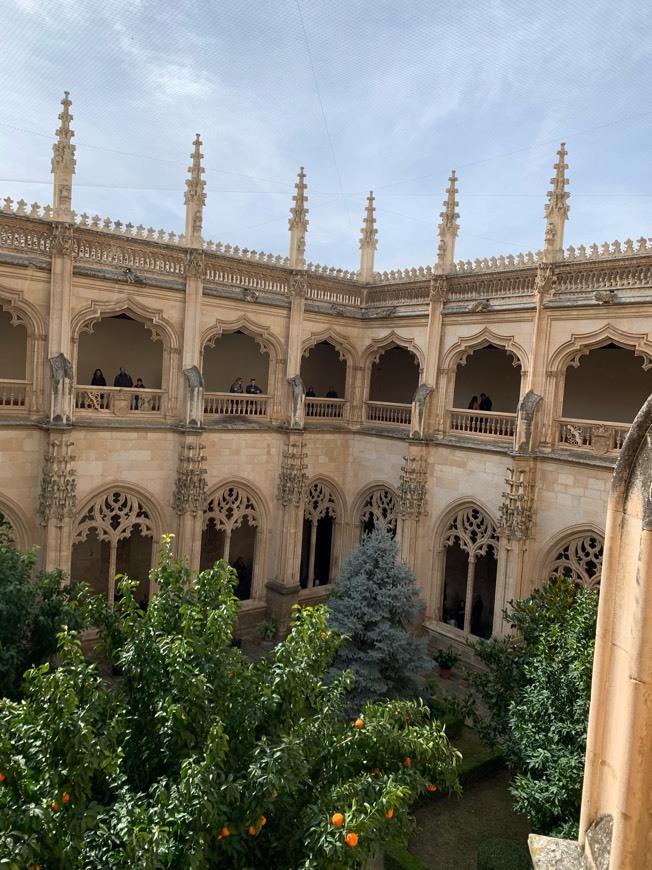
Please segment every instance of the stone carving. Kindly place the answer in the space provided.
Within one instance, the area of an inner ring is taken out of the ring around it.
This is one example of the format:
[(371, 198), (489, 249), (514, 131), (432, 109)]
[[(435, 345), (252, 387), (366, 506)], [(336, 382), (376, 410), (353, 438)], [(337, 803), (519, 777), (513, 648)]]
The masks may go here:
[(547, 572), (547, 576), (552, 579), (561, 574), (572, 578), (574, 582), (590, 589), (599, 588), (601, 579), (604, 541), (601, 537), (595, 534), (586, 534), (573, 537), (555, 557)]
[(599, 303), (605, 305), (610, 305), (617, 301), (618, 296), (614, 290), (598, 290), (593, 293), (593, 298)]
[(188, 251), (186, 261), (186, 275), (191, 278), (202, 278), (205, 272), (204, 255), (201, 250), (193, 249)]
[(488, 310), (490, 306), (489, 300), (483, 299), (481, 300), (477, 300), (470, 304), (468, 308), (468, 312), (483, 312)]
[(368, 496), (362, 508), (360, 516), (360, 522), (363, 532), (373, 529), (381, 529), (394, 536), (396, 532), (398, 515), (398, 506), (394, 494), (388, 489), (379, 488), (372, 491)]
[(145, 285), (146, 283), (145, 279), (144, 279), (136, 273), (130, 268), (125, 268), (124, 273), (126, 277), (127, 283), (142, 285)]
[(254, 290), (244, 287), (246, 288), (242, 288), (242, 296), (246, 301), (253, 302), (257, 301), (259, 297), (259, 293)]
[(50, 418), (52, 423), (70, 425), (72, 418), (72, 402), (74, 383), (74, 372), (72, 364), (62, 353), (49, 359), (51, 371), (51, 409)]
[(400, 517), (413, 519), (418, 522), (421, 517), (425, 512), (426, 498), (426, 476), (427, 462), (424, 457), (404, 457), (404, 464), (401, 468), (401, 475), (398, 492), (398, 502), (397, 509)]
[(304, 424), (305, 398), (306, 388), (299, 374), (286, 379), (292, 391), (292, 401), (290, 427), (295, 428), (302, 429)]
[(230, 561), (230, 551), (231, 539), (233, 531), (241, 527), (245, 521), (253, 530), (259, 527), (260, 519), (258, 510), (255, 500), (247, 489), (239, 485), (225, 485), (210, 500), (204, 512), (203, 523), (203, 529), (207, 528), (211, 522), (215, 525), (216, 529), (224, 533), (224, 542), (223, 557), (226, 561)]
[(132, 393), (124, 390), (120, 390), (112, 395), (111, 409), (116, 417), (126, 417), (131, 408)]
[(205, 499), (205, 495), (207, 487), (205, 462), (207, 458), (204, 454), (205, 444), (186, 443), (181, 449), (178, 457), (177, 474), (173, 499), (173, 509), (178, 514), (189, 513), (194, 516), (202, 509)]
[(185, 420), (187, 426), (197, 427), (201, 427), (203, 420), (203, 410), (204, 380), (201, 372), (195, 365), (183, 370), (187, 385), (187, 398)]
[(316, 481), (310, 487), (307, 493), (304, 506), (304, 518), (315, 524), (324, 517), (329, 516), (336, 519), (336, 504), (332, 491), (322, 482)]
[(410, 438), (418, 438), (422, 437), (425, 412), (426, 400), (428, 396), (435, 389), (431, 386), (423, 383), (417, 387), (412, 402), (411, 425)]
[(537, 268), (537, 272), (535, 280), (535, 293), (543, 299), (552, 295), (555, 289), (557, 278), (554, 267), (548, 263), (540, 262)]
[(50, 451), (45, 453), (39, 498), (39, 515), (44, 526), (53, 518), (61, 525), (64, 518), (74, 516), (76, 504), (76, 482), (74, 465), (75, 457), (69, 452), (75, 442), (54, 440), (50, 444)]
[(534, 420), (536, 408), (542, 397), (531, 390), (529, 390), (518, 403), (517, 410), (516, 435), (517, 453), (528, 453), (532, 448), (532, 443)]
[(499, 533), (506, 538), (520, 541), (529, 539), (531, 530), (533, 495), (533, 485), (530, 481), (530, 471), (521, 467), (517, 472), (514, 468), (508, 468), (508, 477), (504, 480), (509, 488), (502, 493), (503, 501), (500, 508)]
[(389, 306), (391, 307), (365, 308), (361, 309), (361, 317), (364, 319), (377, 319), (391, 317), (396, 313), (396, 306)]
[(283, 454), (277, 496), (284, 506), (293, 505), (297, 507), (303, 503), (307, 479), (307, 468), (306, 461), (307, 455), (300, 444), (292, 444)]
[(121, 540), (128, 538), (136, 527), (143, 537), (154, 537), (154, 529), (152, 521), (148, 513), (136, 497), (116, 490), (98, 497), (79, 520), (74, 542), (85, 541), (91, 528), (96, 531), (98, 539), (108, 541), (114, 546)]
[(50, 242), (50, 251), (55, 254), (64, 256), (68, 256), (72, 253), (73, 247), (73, 233), (72, 228), (68, 225), (60, 223), (53, 223), (52, 232)]
[(592, 428), (591, 437), (591, 445), (596, 455), (604, 455), (612, 449), (614, 438), (614, 433), (612, 428), (602, 425), (597, 425)]
[(431, 278), (429, 295), (430, 301), (445, 303), (448, 297), (448, 288), (446, 278), (442, 276)]
[(75, 155), (75, 147), (70, 139), (75, 135), (70, 126), (73, 117), (69, 111), (72, 103), (69, 97), (69, 92), (65, 91), (61, 103), (63, 110), (58, 116), (61, 123), (56, 132), (57, 140), (53, 146), (53, 156), (51, 164), (51, 172), (56, 175), (61, 172), (74, 173), (76, 164)]
[(443, 204), (445, 209), (440, 213), (441, 221), (439, 225), (439, 241), (436, 270), (440, 273), (446, 273), (454, 270), (455, 241), (459, 231), (458, 214), (456, 209), (459, 204), (455, 197), (458, 192), (456, 185), (457, 179), (454, 169), (449, 179), (449, 186), (446, 192), (447, 197)]
[(305, 298), (307, 291), (307, 279), (305, 273), (296, 271), (293, 271), (290, 277), (289, 290), (291, 296), (301, 298)]

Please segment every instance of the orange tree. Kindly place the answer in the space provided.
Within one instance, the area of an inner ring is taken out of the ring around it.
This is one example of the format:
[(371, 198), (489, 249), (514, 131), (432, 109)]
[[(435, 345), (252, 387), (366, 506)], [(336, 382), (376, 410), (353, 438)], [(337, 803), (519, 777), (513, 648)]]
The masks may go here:
[(409, 827), (407, 809), (420, 793), (431, 790), (458, 791), (456, 768), (459, 756), (427, 709), (410, 700), (366, 705), (354, 719), (343, 718), (343, 705), (352, 678), (347, 673), (331, 686), (323, 682), (341, 638), (328, 626), (327, 607), (296, 609), (289, 637), (269, 657), (250, 664), (230, 642), (238, 605), (233, 593), (234, 573), (223, 562), (198, 576), (193, 586), (188, 568), (173, 559), (168, 538), (154, 577), (160, 590), (145, 613), (134, 599), (134, 584), (124, 578), (121, 606), (110, 612), (94, 601), (94, 618), (102, 627), (105, 648), (122, 675), (108, 682), (85, 660), (76, 633), (64, 630), (60, 636), (60, 666), (43, 665), (29, 672), (25, 700), (0, 702), (0, 868), (139, 868), (362, 867), (374, 847), (405, 838)]

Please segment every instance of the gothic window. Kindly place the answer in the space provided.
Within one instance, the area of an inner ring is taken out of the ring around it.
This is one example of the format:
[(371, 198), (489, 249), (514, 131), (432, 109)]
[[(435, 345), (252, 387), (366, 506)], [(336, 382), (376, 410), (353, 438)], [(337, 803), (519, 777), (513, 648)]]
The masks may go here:
[(375, 529), (381, 529), (395, 537), (397, 522), (397, 506), (395, 494), (387, 489), (379, 488), (371, 492), (365, 501), (361, 512), (360, 519), (362, 534), (369, 533)]
[(300, 576), (300, 586), (305, 589), (330, 583), (333, 558), (334, 531), (336, 519), (336, 504), (333, 494), (326, 484), (319, 482), (314, 482), (309, 489), (305, 501)]
[(90, 583), (96, 592), (107, 596), (109, 602), (116, 599), (115, 574), (124, 574), (140, 582), (135, 593), (139, 601), (149, 598), (149, 572), (151, 568), (154, 527), (149, 513), (134, 495), (118, 491), (99, 496), (79, 519), (73, 543), (71, 574), (73, 580), (82, 580)]
[(259, 513), (254, 499), (243, 487), (228, 485), (219, 490), (210, 500), (204, 512), (200, 565), (203, 571), (222, 558), (234, 566), (238, 575), (238, 581), (234, 593), (242, 600), (250, 599), (255, 557), (256, 531), (259, 525)]
[(444, 587), (442, 613), (442, 620), (448, 624), (475, 636), (490, 637), (493, 629), (493, 615), (495, 594), (498, 541), (497, 533), (492, 521), (478, 508), (469, 506), (459, 510), (452, 519), (445, 534), (442, 545), (445, 549), (444, 562)]
[(556, 556), (547, 573), (548, 578), (552, 580), (561, 574), (573, 579), (575, 583), (591, 589), (599, 588), (601, 579), (603, 552), (603, 542), (601, 538), (595, 535), (588, 534), (577, 536), (571, 539)]

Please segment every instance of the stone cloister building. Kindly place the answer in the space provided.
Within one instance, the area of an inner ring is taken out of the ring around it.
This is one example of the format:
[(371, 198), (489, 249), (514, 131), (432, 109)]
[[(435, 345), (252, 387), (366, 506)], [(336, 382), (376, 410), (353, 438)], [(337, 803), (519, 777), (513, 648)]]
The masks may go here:
[[(566, 148), (560, 147), (545, 210), (541, 252), (455, 263), (458, 221), (455, 172), (446, 192), (434, 265), (382, 274), (374, 270), (376, 235), (373, 194), (369, 196), (360, 242), (360, 269), (353, 273), (308, 262), (308, 186), (302, 168), (291, 207), (289, 256), (283, 257), (203, 240), (202, 223), (206, 198), (200, 138), (195, 139), (185, 196), (185, 234), (179, 235), (72, 211), (75, 161), (69, 97), (65, 94), (54, 146), (52, 207), (5, 199), (0, 212), (0, 509), (21, 547), (39, 544), (43, 568), (60, 567), (112, 599), (116, 571), (140, 580), (139, 595), (153, 595), (148, 577), (162, 533), (174, 532), (176, 549), (198, 570), (222, 556), (243, 566), (238, 584), (243, 631), (268, 616), (285, 629), (292, 604), (321, 601), (362, 531), (382, 526), (398, 536), (403, 554), (418, 576), (426, 608), (423, 625), (438, 643), (462, 646), (467, 634), (502, 634), (502, 607), (562, 569), (589, 586), (600, 583), (608, 488), (617, 457), (635, 414), (652, 390), (652, 244), (646, 238), (564, 249), (568, 208)], [(255, 379), (261, 393), (229, 392), (237, 377)], [(492, 408), (469, 408), (470, 399), (485, 392)], [(121, 365), (135, 386), (113, 386)], [(91, 383), (98, 368), (107, 383)]]

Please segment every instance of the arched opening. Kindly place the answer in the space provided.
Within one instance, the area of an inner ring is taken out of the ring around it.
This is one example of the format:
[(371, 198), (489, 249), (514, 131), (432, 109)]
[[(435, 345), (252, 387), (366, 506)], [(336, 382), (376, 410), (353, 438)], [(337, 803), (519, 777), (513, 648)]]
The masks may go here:
[(419, 383), (419, 360), (414, 353), (402, 347), (395, 345), (380, 353), (377, 359), (372, 363), (371, 370), (369, 392), (369, 401), (376, 402), (411, 405), (413, 397)]
[(370, 492), (363, 503), (360, 514), (361, 537), (370, 533), (375, 529), (382, 529), (394, 537), (396, 536), (398, 514), (396, 496), (390, 489), (378, 487)]
[(329, 584), (333, 578), (331, 574), (334, 562), (333, 553), (335, 524), (337, 516), (335, 499), (331, 490), (325, 483), (315, 482), (309, 487), (304, 508), (304, 515), (300, 573), (300, 584), (303, 589)]
[(622, 423), (631, 423), (645, 401), (652, 392), (652, 369), (644, 370), (645, 361), (633, 351), (609, 342), (601, 347), (595, 348), (580, 358), (576, 368), (570, 363), (565, 373), (562, 417), (575, 419), (612, 421)]
[[(270, 351), (262, 349), (259, 343), (250, 335), (240, 330), (226, 333), (210, 341), (204, 346), (202, 371), (205, 385), (205, 405), (204, 410), (206, 414), (266, 415), (268, 411), (268, 397), (270, 370)], [(259, 396), (254, 399), (247, 397), (252, 395)]]
[(340, 358), (339, 351), (328, 341), (324, 340), (319, 342), (310, 349), (302, 360), (300, 374), (306, 388), (305, 417), (341, 417), (343, 408), (342, 401), (345, 397), (347, 366), (346, 361)]
[(0, 407), (25, 407), (26, 401), (27, 362), (28, 340), (27, 329), (25, 325), (14, 320), (9, 312), (0, 308)]
[(453, 397), (453, 409), (451, 417), (451, 430), (496, 436), (513, 437), (521, 386), (521, 365), (514, 362), (514, 357), (503, 348), (489, 344), (476, 350), (469, 356), (459, 362), (456, 368)]
[(141, 378), (145, 386), (152, 389), (161, 389), (163, 374), (163, 343), (161, 337), (153, 337), (151, 331), (141, 322), (124, 313), (105, 317), (95, 324), (91, 333), (82, 332), (79, 337), (76, 380), (79, 385), (91, 385), (96, 369), (101, 369), (108, 387), (112, 387), (121, 367), (125, 368), (135, 384), (137, 379)]
[(449, 524), (443, 542), (443, 591), (441, 611), (441, 620), (451, 626), (471, 635), (488, 638), (492, 635), (497, 569), (498, 538), (494, 525), (478, 507), (466, 507), (457, 512)]
[(137, 498), (130, 494), (115, 490), (97, 498), (78, 521), (72, 549), (71, 570), (71, 580), (88, 582), (95, 591), (112, 602), (119, 598), (115, 583), (116, 574), (123, 574), (139, 582), (135, 594), (137, 599), (145, 605), (151, 594), (149, 573), (152, 566), (154, 529), (150, 514)]
[(252, 496), (243, 487), (228, 485), (219, 490), (210, 500), (204, 512), (200, 559), (200, 569), (205, 570), (211, 567), (222, 558), (234, 567), (238, 576), (235, 594), (241, 600), (247, 600), (253, 597), (253, 586), (256, 558), (257, 531), (259, 523), (258, 509)]
[(558, 551), (548, 568), (545, 575), (551, 580), (555, 579), (560, 574), (570, 578), (578, 585), (584, 586), (590, 589), (599, 588), (601, 579), (604, 541), (600, 536), (590, 532), (576, 535)]

